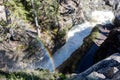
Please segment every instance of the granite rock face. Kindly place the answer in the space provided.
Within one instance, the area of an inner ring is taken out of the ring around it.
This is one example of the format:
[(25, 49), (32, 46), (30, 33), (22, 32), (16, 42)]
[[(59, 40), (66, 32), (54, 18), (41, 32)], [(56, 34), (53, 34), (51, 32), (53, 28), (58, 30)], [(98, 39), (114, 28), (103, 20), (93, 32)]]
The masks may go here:
[(82, 23), (84, 20), (83, 21), (84, 15), (82, 14), (82, 10), (80, 4), (80, 0), (58, 0), (59, 4), (60, 4), (59, 7), (60, 16), (59, 19), (60, 26), (64, 28), (65, 27), (69, 27), (69, 28), (73, 26), (74, 25)]
[(91, 17), (90, 16), (92, 12), (97, 10), (98, 11), (113, 11), (115, 15), (116, 16), (120, 15), (120, 9), (119, 11), (120, 7), (120, 0), (58, 0), (59, 4), (60, 4), (59, 7), (60, 17), (58, 18), (59, 20), (60, 26), (63, 27), (71, 26), (72, 27), (74, 25), (80, 24), (84, 22), (86, 20), (91, 21)]
[(71, 80), (119, 80), (120, 78), (119, 74), (120, 76), (120, 54), (118, 53), (116, 53), (107, 58), (99, 62), (91, 67), (85, 71), (77, 75), (70, 79)]
[(120, 52), (120, 28), (116, 28), (114, 29), (110, 32), (108, 37), (100, 47), (96, 53), (94, 57), (94, 59), (95, 63), (103, 59), (104, 59), (109, 56), (115, 53)]
[(44, 47), (40, 41), (36, 38), (30, 35), (30, 33), (29, 33), (23, 29), (19, 27), (15, 28), (17, 29), (12, 29), (12, 30), (7, 28), (1, 27), (4, 31), (0, 36), (1, 41), (0, 42), (0, 69), (4, 71), (14, 71), (19, 70), (25, 68), (32, 63), (37, 62), (35, 61), (40, 61), (44, 58), (41, 57), (45, 57), (45, 55), (47, 56), (45, 51), (46, 51)]
[[(10, 26), (13, 26), (11, 27), (10, 27), (6, 25), (0, 25), (0, 46), (1, 44), (0, 49), (0, 69), (4, 71), (14, 71), (28, 68), (28, 67), (32, 66), (31, 64), (36, 62), (41, 61), (44, 59), (49, 58), (48, 55), (47, 51), (45, 47), (42, 42), (43, 41), (41, 41), (36, 37), (37, 35), (35, 31), (30, 30), (30, 24), (26, 23), (22, 20), (14, 17), (12, 17), (12, 24), (15, 24)], [(4, 8), (3, 10), (3, 6), (0, 6), (0, 12), (2, 9), (3, 13), (0, 13), (0, 19), (1, 17), (5, 18), (6, 17), (3, 17), (7, 15), (2, 16), (1, 14), (5, 13)], [(34, 69), (37, 67), (32, 68)]]

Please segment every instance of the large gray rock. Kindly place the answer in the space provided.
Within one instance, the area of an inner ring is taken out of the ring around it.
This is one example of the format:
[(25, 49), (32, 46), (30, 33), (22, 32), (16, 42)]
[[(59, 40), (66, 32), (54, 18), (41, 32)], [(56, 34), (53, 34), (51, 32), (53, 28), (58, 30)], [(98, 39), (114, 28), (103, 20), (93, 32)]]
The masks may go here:
[(116, 53), (107, 58), (99, 62), (91, 67), (85, 71), (77, 75), (70, 79), (71, 80), (119, 80), (120, 79), (119, 74), (120, 76), (120, 54), (118, 53)]

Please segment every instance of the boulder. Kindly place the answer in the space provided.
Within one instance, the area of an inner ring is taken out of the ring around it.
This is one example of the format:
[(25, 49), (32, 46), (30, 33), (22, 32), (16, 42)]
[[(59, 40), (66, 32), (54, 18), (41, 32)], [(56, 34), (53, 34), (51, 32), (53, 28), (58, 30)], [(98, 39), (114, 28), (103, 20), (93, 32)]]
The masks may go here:
[(91, 67), (85, 71), (79, 74), (74, 76), (70, 79), (67, 80), (119, 80), (120, 79), (119, 74), (120, 76), (120, 53), (116, 53), (107, 58), (99, 62)]

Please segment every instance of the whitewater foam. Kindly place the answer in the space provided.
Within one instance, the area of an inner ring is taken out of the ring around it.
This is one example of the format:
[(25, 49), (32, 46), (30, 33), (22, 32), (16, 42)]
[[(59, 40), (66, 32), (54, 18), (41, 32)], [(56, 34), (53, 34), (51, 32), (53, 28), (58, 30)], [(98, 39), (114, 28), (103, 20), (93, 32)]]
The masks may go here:
[(60, 66), (63, 62), (69, 58), (74, 51), (80, 47), (83, 43), (83, 39), (88, 36), (95, 25), (100, 24), (108, 24), (113, 22), (111, 21), (115, 18), (113, 12), (111, 11), (93, 11), (91, 15), (91, 21), (87, 21), (84, 23), (79, 25), (75, 25), (68, 33), (67, 35), (66, 44), (56, 52), (53, 56), (54, 63), (55, 67), (56, 67)]

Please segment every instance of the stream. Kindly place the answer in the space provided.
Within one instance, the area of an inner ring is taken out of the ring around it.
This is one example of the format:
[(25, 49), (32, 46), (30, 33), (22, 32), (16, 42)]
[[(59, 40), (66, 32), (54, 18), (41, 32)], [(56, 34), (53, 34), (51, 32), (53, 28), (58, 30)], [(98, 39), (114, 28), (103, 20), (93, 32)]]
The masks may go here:
[[(55, 68), (59, 67), (62, 63), (68, 59), (74, 51), (80, 47), (83, 43), (84, 38), (88, 36), (92, 30), (97, 24), (101, 24), (103, 25), (107, 24), (112, 23), (113, 18), (114, 20), (114, 15), (112, 11), (93, 11), (91, 17), (92, 15), (91, 20), (92, 21), (87, 21), (81, 24), (77, 25), (74, 26), (67, 34), (66, 42), (64, 46), (62, 47), (57, 51), (55, 53), (52, 57), (52, 59), (47, 57), (49, 57), (49, 55), (45, 57), (40, 61), (37, 62), (32, 65), (32, 67), (38, 68), (49, 69), (50, 71), (54, 71), (55, 69)], [(85, 70), (86, 68), (90, 67), (93, 63), (93, 56), (96, 51), (98, 48), (95, 44), (90, 48), (92, 49), (88, 50), (87, 54), (85, 56), (82, 60), (78, 67), (78, 71), (81, 72)], [(99, 18), (97, 17), (98, 15), (99, 17)], [(46, 54), (48, 54), (47, 51)]]

